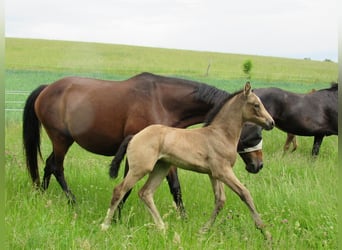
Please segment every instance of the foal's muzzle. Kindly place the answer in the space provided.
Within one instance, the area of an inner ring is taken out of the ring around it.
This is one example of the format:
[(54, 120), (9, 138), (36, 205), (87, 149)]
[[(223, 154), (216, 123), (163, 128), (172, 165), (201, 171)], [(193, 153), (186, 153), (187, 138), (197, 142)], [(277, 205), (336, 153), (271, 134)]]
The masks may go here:
[(275, 123), (273, 119), (271, 120), (267, 120), (267, 121), (264, 127), (265, 130), (270, 130), (274, 128), (275, 124)]

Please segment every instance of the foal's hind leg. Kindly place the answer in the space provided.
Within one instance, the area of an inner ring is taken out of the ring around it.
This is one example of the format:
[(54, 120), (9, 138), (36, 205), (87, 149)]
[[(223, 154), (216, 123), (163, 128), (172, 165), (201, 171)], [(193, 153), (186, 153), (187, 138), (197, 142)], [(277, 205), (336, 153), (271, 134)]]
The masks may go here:
[(226, 199), (225, 193), (224, 190), (224, 186), (222, 182), (216, 179), (209, 175), (212, 186), (214, 192), (215, 200), (215, 207), (208, 222), (204, 225), (200, 231), (200, 233), (206, 233), (213, 224), (214, 223), (217, 216), (222, 209), (225, 203)]
[[(123, 208), (124, 204), (131, 193), (132, 189), (129, 189), (124, 195), (124, 196), (120, 202), (118, 206), (117, 212), (115, 216), (116, 217), (115, 220), (120, 220), (121, 218), (121, 212)], [(126, 177), (129, 169), (129, 167), (127, 159), (126, 160), (125, 162), (124, 177)]]
[(152, 172), (149, 175), (149, 177), (145, 184), (141, 189), (139, 192), (140, 197), (144, 202), (152, 216), (155, 223), (158, 229), (160, 229), (164, 231), (166, 228), (164, 223), (155, 205), (153, 197), (154, 193), (161, 183), (167, 174), (169, 169), (169, 165), (164, 163), (158, 163), (154, 168)]
[(132, 171), (128, 171), (127, 175), (121, 183), (114, 188), (113, 192), (110, 206), (108, 210), (105, 218), (102, 224), (101, 225), (101, 229), (106, 231), (109, 227), (113, 218), (115, 212), (124, 196), (129, 190), (133, 188), (133, 187), (140, 179), (144, 177), (145, 173), (139, 172), (141, 173), (133, 173)]
[[(181, 189), (177, 173), (177, 168), (175, 167), (171, 167), (166, 177), (169, 185), (170, 191), (173, 196), (174, 202), (176, 203), (177, 209), (180, 213), (182, 217), (182, 218), (186, 218), (186, 214), (182, 199)], [(130, 189), (124, 196), (118, 207), (118, 210), (117, 219), (121, 219), (121, 211), (123, 208), (123, 206), (130, 194), (132, 190)], [(124, 175), (126, 177), (129, 167), (127, 159), (126, 159)]]

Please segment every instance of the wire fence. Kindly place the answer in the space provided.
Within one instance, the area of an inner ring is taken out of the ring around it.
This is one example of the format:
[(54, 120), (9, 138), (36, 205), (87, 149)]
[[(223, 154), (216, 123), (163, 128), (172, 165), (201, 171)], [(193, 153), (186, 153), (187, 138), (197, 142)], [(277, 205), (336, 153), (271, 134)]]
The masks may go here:
[(5, 111), (8, 112), (22, 112), (23, 110), (26, 99), (30, 92), (29, 91), (13, 90), (11, 91), (6, 91), (5, 94)]

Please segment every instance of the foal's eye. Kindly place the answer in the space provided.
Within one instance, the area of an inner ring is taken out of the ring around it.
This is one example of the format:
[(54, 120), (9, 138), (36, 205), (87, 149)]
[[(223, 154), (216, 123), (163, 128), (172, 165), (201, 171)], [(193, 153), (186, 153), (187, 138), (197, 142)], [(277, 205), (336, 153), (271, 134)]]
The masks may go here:
[(255, 105), (254, 103), (254, 108), (259, 108), (260, 106), (257, 102)]

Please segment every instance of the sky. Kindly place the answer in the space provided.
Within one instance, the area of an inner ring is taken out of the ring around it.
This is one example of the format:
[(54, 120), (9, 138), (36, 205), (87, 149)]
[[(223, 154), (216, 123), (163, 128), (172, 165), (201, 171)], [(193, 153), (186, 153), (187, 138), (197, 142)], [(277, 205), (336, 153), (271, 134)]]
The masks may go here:
[(318, 60), (329, 59), (338, 62), (338, 0), (245, 0), (241, 1), (221, 0), (98, 0), (94, 1), (84, 0), (7, 0), (5, 4), (5, 37), (11, 37), (51, 39), (133, 45), (143, 46), (229, 53), (257, 55)]

